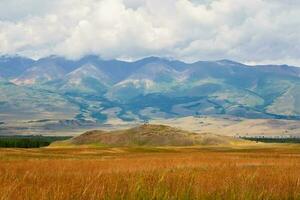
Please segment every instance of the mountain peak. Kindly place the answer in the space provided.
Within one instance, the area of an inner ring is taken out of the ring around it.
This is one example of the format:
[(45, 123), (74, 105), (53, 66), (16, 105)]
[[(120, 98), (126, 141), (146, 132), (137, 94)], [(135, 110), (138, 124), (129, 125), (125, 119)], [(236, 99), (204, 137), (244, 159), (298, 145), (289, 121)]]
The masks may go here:
[(87, 55), (79, 59), (81, 61), (98, 61), (103, 59), (99, 56), (94, 54), (90, 54), (88, 55)]
[(226, 59), (222, 59), (220, 60), (214, 61), (220, 64), (223, 64), (226, 65), (224, 64), (229, 65), (244, 65), (244, 64), (234, 61)]
[(94, 78), (100, 80), (105, 83), (108, 83), (109, 81), (109, 77), (103, 72), (94, 65), (90, 63), (87, 63), (83, 65), (75, 70), (71, 72), (66, 75), (66, 79), (73, 83), (80, 84), (82, 83), (82, 79), (83, 80), (86, 78)]

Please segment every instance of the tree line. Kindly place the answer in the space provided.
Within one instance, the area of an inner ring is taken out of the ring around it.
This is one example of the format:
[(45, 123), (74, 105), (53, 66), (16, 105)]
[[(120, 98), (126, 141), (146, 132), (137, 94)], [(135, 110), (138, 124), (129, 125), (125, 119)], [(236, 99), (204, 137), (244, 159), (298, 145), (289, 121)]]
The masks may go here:
[(0, 147), (7, 148), (37, 148), (44, 147), (49, 145), (53, 142), (56, 141), (69, 139), (71, 137), (61, 136), (0, 136)]

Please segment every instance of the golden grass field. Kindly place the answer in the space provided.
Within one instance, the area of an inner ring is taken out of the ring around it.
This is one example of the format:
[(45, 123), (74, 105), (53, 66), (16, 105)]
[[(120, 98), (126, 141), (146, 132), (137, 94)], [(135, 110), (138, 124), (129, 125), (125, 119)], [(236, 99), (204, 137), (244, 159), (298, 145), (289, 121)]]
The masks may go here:
[(230, 147), (186, 147), (178, 148), (174, 147), (156, 148), (86, 148), (82, 147), (72, 148), (11, 149), (0, 149), (0, 200), (9, 199), (13, 200), (24, 199), (121, 199), (300, 199), (300, 145), (273, 145), (267, 144), (250, 147), (242, 146), (234, 148)]

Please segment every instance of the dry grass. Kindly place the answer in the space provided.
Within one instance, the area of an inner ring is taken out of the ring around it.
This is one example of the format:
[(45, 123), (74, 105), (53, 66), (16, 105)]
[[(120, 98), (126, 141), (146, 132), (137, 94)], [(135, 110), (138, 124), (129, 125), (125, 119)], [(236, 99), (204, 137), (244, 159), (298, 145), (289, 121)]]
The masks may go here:
[(154, 148), (150, 149), (140, 148), (98, 148), (40, 149), (31, 150), (9, 149), (0, 149), (0, 199), (10, 199), (14, 200), (23, 199), (300, 199), (300, 148), (296, 146), (282, 146), (257, 149), (203, 148)]

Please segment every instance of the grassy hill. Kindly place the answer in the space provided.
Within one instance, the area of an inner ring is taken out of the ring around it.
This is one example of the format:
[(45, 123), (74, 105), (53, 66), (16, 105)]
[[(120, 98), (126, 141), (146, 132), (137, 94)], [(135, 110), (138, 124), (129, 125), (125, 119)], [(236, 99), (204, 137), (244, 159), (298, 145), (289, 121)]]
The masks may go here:
[(205, 145), (209, 145), (228, 144), (236, 140), (232, 138), (228, 137), (210, 134), (199, 134), (182, 130), (177, 128), (169, 127), (171, 126), (146, 124), (140, 126), (124, 130), (108, 131), (95, 130), (86, 132), (76, 137), (72, 138), (69, 142), (74, 145), (84, 145), (91, 144), (107, 146), (182, 146)]

